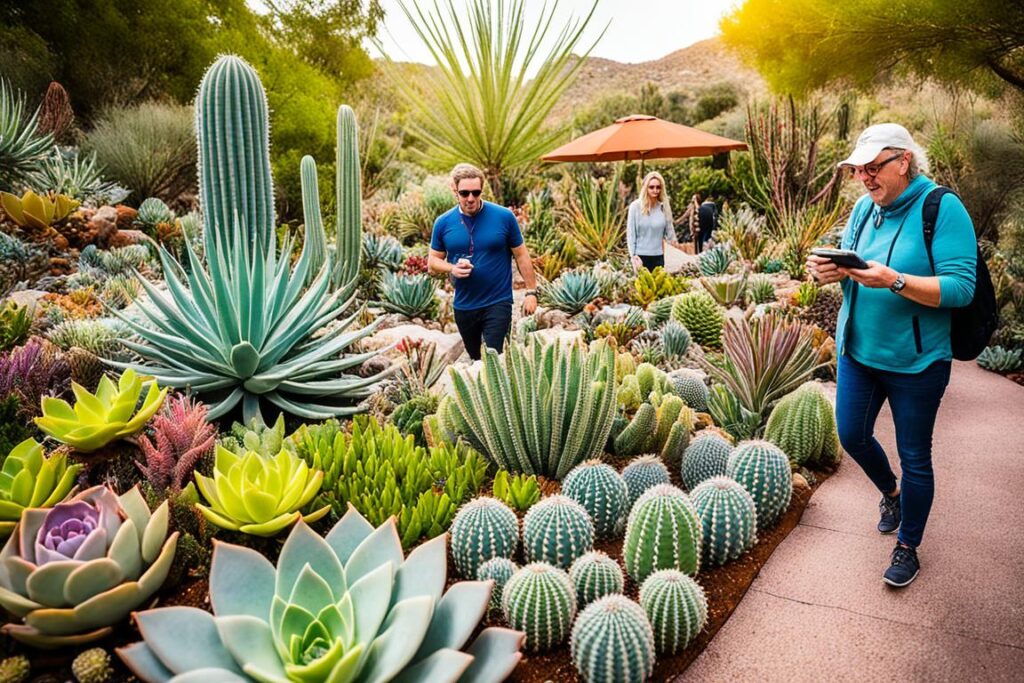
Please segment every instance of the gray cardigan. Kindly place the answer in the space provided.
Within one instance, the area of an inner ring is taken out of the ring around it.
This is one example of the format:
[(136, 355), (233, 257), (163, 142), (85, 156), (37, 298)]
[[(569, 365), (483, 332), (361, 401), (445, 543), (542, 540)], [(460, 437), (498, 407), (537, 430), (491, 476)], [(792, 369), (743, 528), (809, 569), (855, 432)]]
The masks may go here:
[(640, 198), (630, 204), (627, 220), (627, 245), (630, 256), (642, 255), (647, 256), (657, 256), (663, 254), (663, 239), (673, 243), (677, 241), (676, 235), (670, 214), (666, 216), (661, 204), (653, 206), (649, 214), (645, 215), (641, 212)]

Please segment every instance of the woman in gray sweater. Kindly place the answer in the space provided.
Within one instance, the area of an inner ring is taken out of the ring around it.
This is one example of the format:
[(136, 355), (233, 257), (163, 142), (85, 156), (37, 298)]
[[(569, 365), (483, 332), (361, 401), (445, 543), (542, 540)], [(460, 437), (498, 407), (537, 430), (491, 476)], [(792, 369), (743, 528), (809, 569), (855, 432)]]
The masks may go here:
[(631, 203), (628, 211), (627, 224), (627, 245), (634, 272), (643, 266), (652, 271), (657, 266), (664, 266), (664, 242), (677, 243), (669, 200), (662, 175), (653, 170), (644, 177), (639, 198)]

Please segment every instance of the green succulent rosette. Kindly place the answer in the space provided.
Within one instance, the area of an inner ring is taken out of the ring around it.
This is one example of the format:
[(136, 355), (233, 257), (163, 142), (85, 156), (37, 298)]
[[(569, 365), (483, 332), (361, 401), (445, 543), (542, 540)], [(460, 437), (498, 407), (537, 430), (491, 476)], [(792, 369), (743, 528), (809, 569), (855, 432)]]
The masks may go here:
[(213, 478), (195, 472), (196, 484), (209, 505), (196, 504), (200, 511), (208, 521), (221, 528), (264, 537), (274, 536), (302, 518), (309, 524), (321, 518), (330, 510), (329, 504), (303, 516), (301, 509), (308, 505), (320, 490), (324, 474), (322, 470), (310, 468), (306, 462), (290, 451), (282, 449), (274, 458), (265, 458), (255, 451), (249, 451), (243, 455), (238, 455), (219, 445), (216, 450)]
[(26, 508), (51, 508), (73, 493), (75, 480), (83, 465), (79, 464), (68, 466), (66, 455), (60, 453), (45, 458), (41, 444), (30, 438), (18, 444), (8, 455), (0, 472), (0, 537), (6, 537), (11, 534)]
[(178, 533), (168, 534), (168, 506), (165, 501), (152, 515), (137, 487), (120, 496), (103, 485), (86, 490), (50, 509), (26, 508), (17, 527), (0, 554), (0, 606), (24, 621), (5, 624), (0, 631), (22, 642), (40, 648), (76, 646), (107, 636), (115, 625), (156, 592), (164, 582), (175, 556)]
[(497, 683), (505, 679), (519, 662), (524, 633), (503, 628), (485, 628), (467, 649), (463, 649), (486, 610), (494, 581), (459, 582), (446, 589), (446, 535), (439, 536), (404, 556), (393, 517), (376, 529), (352, 507), (324, 538), (300, 521), (291, 530), (276, 565), (252, 549), (216, 542), (209, 583), (213, 614), (193, 607), (165, 607), (135, 614), (143, 640), (121, 649), (117, 653), (138, 678), (147, 683), (329, 682), (376, 683), (400, 681)]

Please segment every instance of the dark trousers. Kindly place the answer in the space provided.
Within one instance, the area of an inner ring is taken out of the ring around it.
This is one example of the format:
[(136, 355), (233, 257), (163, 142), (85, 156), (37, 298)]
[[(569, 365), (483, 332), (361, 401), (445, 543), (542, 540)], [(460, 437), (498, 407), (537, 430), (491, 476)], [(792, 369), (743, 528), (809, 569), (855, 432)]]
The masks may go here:
[(642, 262), (642, 265), (649, 270), (652, 271), (657, 267), (664, 267), (665, 263), (664, 254), (660, 255), (638, 255)]
[(875, 421), (883, 403), (888, 400), (894, 423), (898, 455), (902, 472), (900, 497), (902, 516), (898, 537), (900, 543), (915, 548), (920, 545), (934, 495), (934, 480), (931, 456), (933, 430), (938, 409), (950, 376), (951, 361), (937, 361), (919, 373), (899, 373), (874, 369), (859, 363), (846, 355), (841, 355), (838, 362), (836, 412), (838, 432), (842, 446), (861, 467), (879, 491), (887, 495), (896, 488), (897, 482), (885, 452), (873, 435)]
[(709, 227), (707, 228), (702, 228), (695, 238), (695, 253), (701, 253), (704, 249), (705, 245), (712, 239), (713, 228)]
[(471, 359), (478, 361), (481, 357), (481, 340), (490, 348), (495, 349), (498, 353), (502, 352), (505, 340), (509, 333), (511, 327), (512, 313), (512, 303), (504, 302), (477, 309), (467, 310), (454, 310), (454, 318), (466, 350)]

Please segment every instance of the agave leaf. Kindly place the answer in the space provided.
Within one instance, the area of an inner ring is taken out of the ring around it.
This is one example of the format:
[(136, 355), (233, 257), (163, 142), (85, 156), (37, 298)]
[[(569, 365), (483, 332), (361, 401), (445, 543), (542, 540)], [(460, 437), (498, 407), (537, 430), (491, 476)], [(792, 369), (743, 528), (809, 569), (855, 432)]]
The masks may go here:
[(466, 652), (474, 656), (472, 664), (460, 680), (464, 683), (499, 683), (507, 678), (522, 658), (521, 648), (525, 638), (525, 633), (504, 628), (490, 627), (483, 630)]
[(474, 660), (472, 656), (456, 650), (448, 649), (436, 650), (429, 656), (415, 664), (405, 669), (394, 679), (394, 683), (412, 683), (420, 681), (428, 681), (440, 683), (456, 683)]
[(168, 683), (174, 674), (162, 664), (153, 651), (142, 641), (117, 649), (117, 654), (134, 675), (142, 680), (154, 683)]
[(447, 648), (458, 650), (464, 645), (486, 612), (493, 586), (493, 581), (464, 581), (454, 585), (437, 601), (429, 628), (413, 660), (414, 663), (436, 651)]
[(429, 626), (433, 609), (433, 605), (429, 597), (421, 596), (398, 603), (390, 612), (383, 627), (383, 631), (373, 642), (369, 649), (365, 666), (360, 678), (367, 683), (383, 683), (390, 680), (409, 663)]
[(144, 611), (136, 615), (136, 623), (148, 646), (158, 660), (175, 675), (206, 668), (222, 669), (238, 675), (243, 674), (223, 645), (213, 616), (202, 610), (190, 607), (167, 607)]

